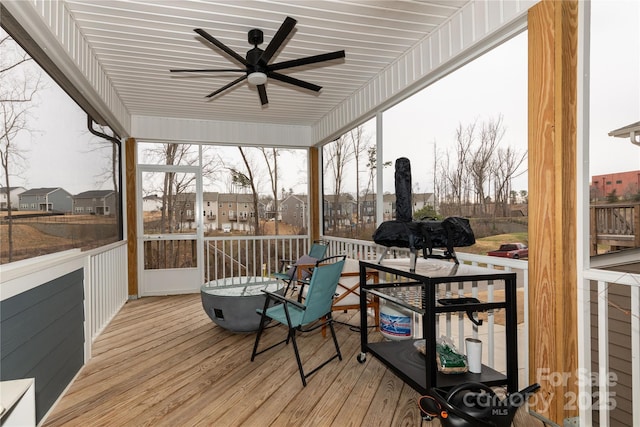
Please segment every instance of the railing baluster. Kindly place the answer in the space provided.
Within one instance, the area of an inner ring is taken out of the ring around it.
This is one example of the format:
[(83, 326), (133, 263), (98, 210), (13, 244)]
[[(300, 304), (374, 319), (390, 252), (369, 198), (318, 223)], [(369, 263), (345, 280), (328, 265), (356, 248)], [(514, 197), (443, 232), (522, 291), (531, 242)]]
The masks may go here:
[(599, 403), (598, 408), (600, 411), (599, 426), (604, 427), (609, 427), (609, 411), (607, 407), (609, 392), (609, 347), (608, 343), (609, 331), (608, 304), (609, 304), (608, 287), (607, 283), (603, 281), (598, 281), (598, 296), (597, 300), (598, 308), (598, 365), (598, 393), (599, 397), (597, 400)]
[(631, 393), (633, 425), (640, 426), (640, 286), (635, 286), (631, 288), (631, 333), (632, 337), (631, 354), (632, 376), (631, 381), (632, 393)]

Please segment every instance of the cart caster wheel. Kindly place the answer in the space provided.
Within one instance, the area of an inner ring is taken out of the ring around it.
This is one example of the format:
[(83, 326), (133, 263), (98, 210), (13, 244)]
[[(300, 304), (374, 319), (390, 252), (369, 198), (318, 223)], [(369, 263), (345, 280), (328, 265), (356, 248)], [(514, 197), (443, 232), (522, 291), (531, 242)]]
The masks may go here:
[(360, 353), (357, 357), (357, 361), (362, 364), (363, 363), (366, 361), (366, 353)]

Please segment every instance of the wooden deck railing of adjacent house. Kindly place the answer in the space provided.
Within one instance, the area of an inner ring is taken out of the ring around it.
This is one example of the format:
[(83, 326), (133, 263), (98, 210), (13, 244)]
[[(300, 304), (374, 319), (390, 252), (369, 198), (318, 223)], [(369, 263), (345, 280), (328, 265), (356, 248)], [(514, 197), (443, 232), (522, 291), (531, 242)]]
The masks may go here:
[(640, 247), (640, 202), (633, 203), (619, 203), (599, 205), (591, 205), (590, 210), (591, 255), (598, 254), (598, 245), (603, 246), (608, 246), (612, 249), (628, 248), (633, 247)]

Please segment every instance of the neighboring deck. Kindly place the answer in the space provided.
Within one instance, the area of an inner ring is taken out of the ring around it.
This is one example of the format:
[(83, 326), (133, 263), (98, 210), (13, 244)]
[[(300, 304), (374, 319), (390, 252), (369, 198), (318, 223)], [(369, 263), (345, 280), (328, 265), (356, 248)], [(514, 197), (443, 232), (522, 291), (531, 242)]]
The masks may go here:
[[(95, 342), (92, 358), (46, 420), (45, 426), (123, 426), (154, 425), (181, 426), (204, 425), (229, 426), (296, 426), (307, 425), (330, 426), (436, 426), (440, 423), (422, 421), (417, 404), (418, 394), (369, 354), (364, 365), (355, 361), (359, 350), (359, 334), (345, 325), (336, 325), (344, 360), (332, 362), (308, 379), (308, 387), (302, 387), (291, 346), (280, 346), (249, 361), (255, 334), (233, 334), (215, 325), (203, 311), (199, 294), (166, 297), (150, 297), (128, 302)], [(323, 339), (318, 330), (301, 336), (299, 343), (304, 366), (311, 368), (320, 360), (326, 358), (333, 348), (330, 337)], [(543, 425), (521, 410), (516, 419), (516, 426)], [(353, 324), (359, 324), (358, 312), (336, 315), (337, 320)], [(266, 337), (284, 336), (285, 328), (271, 329)]]
[(590, 210), (590, 243), (592, 256), (598, 254), (598, 245), (607, 246), (612, 250), (617, 250), (625, 248), (636, 248), (640, 247), (640, 202), (629, 202), (625, 203), (616, 203), (597, 205), (591, 205)]

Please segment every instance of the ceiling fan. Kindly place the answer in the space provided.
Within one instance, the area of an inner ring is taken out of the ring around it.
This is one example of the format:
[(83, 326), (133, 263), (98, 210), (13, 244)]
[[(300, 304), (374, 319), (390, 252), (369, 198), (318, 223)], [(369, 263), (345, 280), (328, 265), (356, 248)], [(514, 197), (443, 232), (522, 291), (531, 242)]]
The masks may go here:
[(320, 91), (322, 87), (275, 71), (317, 63), (345, 57), (345, 51), (343, 50), (322, 54), (271, 64), (269, 62), (293, 30), (298, 21), (288, 16), (281, 25), (264, 51), (257, 46), (264, 42), (262, 29), (251, 29), (248, 33), (248, 42), (255, 46), (246, 53), (246, 59), (202, 29), (194, 29), (194, 31), (225, 53), (234, 60), (241, 64), (246, 68), (228, 69), (173, 69), (169, 70), (176, 73), (185, 72), (241, 72), (245, 74), (205, 97), (211, 98), (240, 83), (246, 79), (250, 85), (256, 85), (262, 106), (268, 104), (268, 99), (265, 84), (268, 78), (270, 78), (316, 92)]

